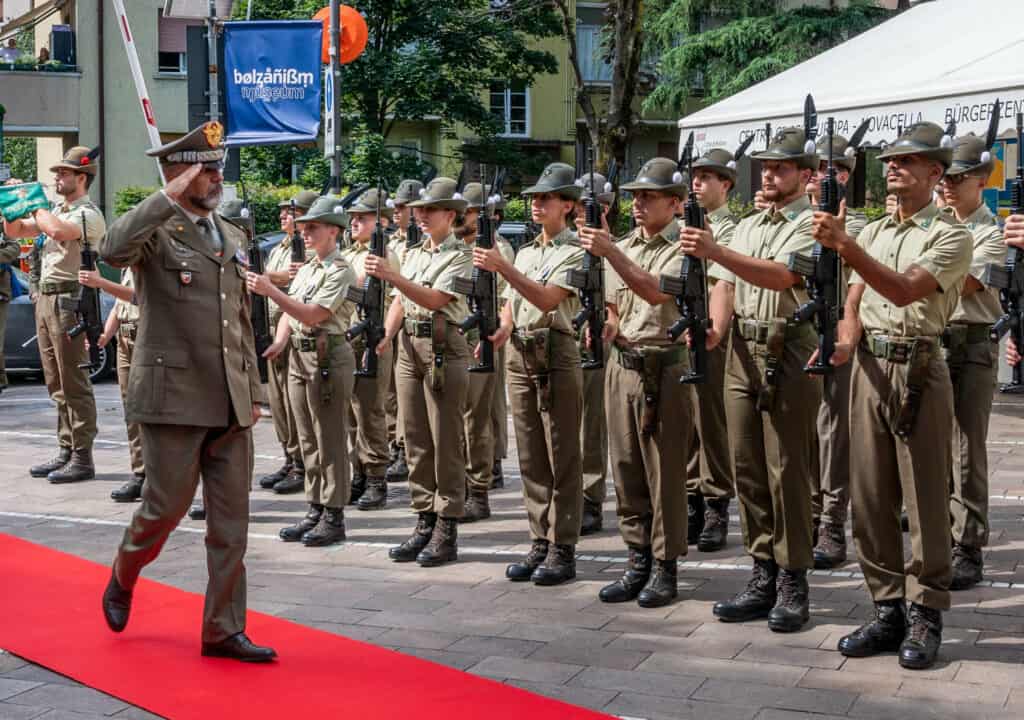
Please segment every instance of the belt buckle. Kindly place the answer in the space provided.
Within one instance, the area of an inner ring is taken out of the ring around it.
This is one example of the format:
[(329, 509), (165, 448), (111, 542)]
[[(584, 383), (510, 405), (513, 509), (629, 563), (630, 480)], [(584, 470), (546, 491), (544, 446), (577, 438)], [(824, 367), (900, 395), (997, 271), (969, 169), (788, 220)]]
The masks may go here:
[(904, 363), (908, 361), (910, 353), (910, 344), (905, 342), (898, 342), (889, 344), (891, 351), (889, 354), (892, 361), (900, 363)]
[(416, 326), (416, 336), (422, 338), (431, 337), (433, 329), (431, 321), (417, 321)]

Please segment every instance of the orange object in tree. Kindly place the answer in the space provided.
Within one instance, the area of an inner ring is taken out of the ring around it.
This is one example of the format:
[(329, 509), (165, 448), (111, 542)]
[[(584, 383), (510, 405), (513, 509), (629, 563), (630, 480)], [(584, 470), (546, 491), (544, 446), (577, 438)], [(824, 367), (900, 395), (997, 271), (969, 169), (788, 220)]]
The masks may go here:
[[(347, 5), (341, 5), (339, 9), (339, 17), (341, 28), (339, 43), (339, 63), (344, 64), (352, 62), (360, 56), (365, 49), (368, 39), (368, 27), (365, 20), (357, 10)], [(329, 51), (330, 43), (330, 7), (325, 7), (316, 13), (312, 19), (322, 21), (324, 29), (322, 43), (322, 63), (330, 63)]]

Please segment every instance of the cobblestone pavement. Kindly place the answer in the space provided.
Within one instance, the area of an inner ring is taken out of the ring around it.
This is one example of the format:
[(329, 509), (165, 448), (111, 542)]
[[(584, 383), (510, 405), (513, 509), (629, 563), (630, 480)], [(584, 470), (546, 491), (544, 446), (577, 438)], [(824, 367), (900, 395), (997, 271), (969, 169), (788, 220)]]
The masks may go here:
[[(604, 605), (595, 598), (599, 587), (620, 575), (626, 555), (615, 528), (613, 497), (605, 504), (605, 531), (580, 542), (579, 580), (564, 587), (542, 588), (503, 580), (504, 565), (528, 551), (528, 540), (514, 450), (505, 462), (506, 488), (494, 493), (492, 520), (460, 527), (460, 562), (435, 570), (389, 563), (385, 549), (405, 538), (413, 524), (406, 488), (391, 485), (388, 510), (370, 513), (348, 512), (349, 543), (329, 549), (307, 549), (278, 542), (276, 532), (304, 512), (303, 498), (253, 490), (248, 564), (250, 608), (624, 717), (765, 720), (857, 718), (1019, 718), (1024, 716), (1024, 474), (1024, 401), (997, 395), (990, 437), (992, 542), (985, 554), (986, 584), (954, 595), (954, 608), (946, 616), (942, 660), (929, 672), (902, 671), (893, 655), (863, 660), (846, 660), (835, 649), (838, 638), (865, 619), (872, 608), (854, 558), (838, 571), (811, 574), (812, 623), (797, 634), (773, 634), (763, 622), (728, 626), (712, 619), (711, 604), (736, 592), (748, 579), (749, 559), (743, 554), (735, 515), (727, 549), (709, 555), (692, 548), (680, 571), (680, 600), (664, 609)], [(55, 412), (40, 383), (19, 382), (0, 395), (0, 531), (107, 564), (134, 506), (111, 503), (107, 495), (128, 477), (126, 438), (116, 384), (97, 385), (100, 433), (95, 455), (99, 474), (94, 482), (55, 486), (28, 476), (27, 467), (54, 455)], [(0, 654), (0, 719), (145, 718), (154, 716), (8, 654)], [(146, 576), (201, 594), (206, 575), (201, 523), (185, 520)], [(270, 422), (264, 421), (256, 428), (257, 476), (280, 464)]]

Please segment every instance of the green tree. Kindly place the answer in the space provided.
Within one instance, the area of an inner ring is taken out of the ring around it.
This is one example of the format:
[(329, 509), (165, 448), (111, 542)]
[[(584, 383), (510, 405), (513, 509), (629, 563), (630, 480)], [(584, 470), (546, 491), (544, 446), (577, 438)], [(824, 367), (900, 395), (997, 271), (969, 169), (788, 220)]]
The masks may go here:
[(11, 166), (11, 176), (28, 182), (37, 180), (36, 139), (32, 137), (5, 137), (3, 141), (4, 147), (4, 162)]

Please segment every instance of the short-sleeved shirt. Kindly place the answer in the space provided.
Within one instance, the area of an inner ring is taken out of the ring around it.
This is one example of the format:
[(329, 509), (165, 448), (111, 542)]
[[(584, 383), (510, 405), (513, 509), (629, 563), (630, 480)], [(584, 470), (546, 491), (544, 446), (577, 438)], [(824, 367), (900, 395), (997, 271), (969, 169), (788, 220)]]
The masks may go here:
[[(301, 236), (297, 235), (293, 238), (286, 235), (282, 241), (269, 252), (264, 269), (267, 273), (274, 272), (287, 272), (291, 264), (291, 245), (293, 241), (303, 242)], [(268, 299), (268, 307), (272, 320), (280, 317), (281, 311), (277, 304)], [(309, 260), (313, 253), (307, 249), (305, 259)], [(286, 293), (289, 289), (290, 285), (282, 288)]]
[[(41, 281), (49, 282), (77, 281), (81, 260), (82, 238), (61, 243), (47, 235), (41, 250)], [(52, 214), (61, 221), (78, 225), (82, 230), (82, 234), (94, 249), (99, 247), (99, 243), (106, 231), (106, 225), (103, 216), (86, 194), (77, 200), (69, 204), (62, 202), (52, 210)]]
[(304, 325), (294, 318), (289, 317), (289, 323), (293, 331), (309, 335), (319, 329), (333, 335), (341, 335), (348, 329), (353, 310), (354, 304), (346, 298), (347, 290), (355, 281), (355, 274), (349, 264), (343, 259), (339, 250), (335, 249), (322, 260), (316, 255), (300, 268), (292, 282), (289, 293), (290, 297), (302, 303), (318, 305), (331, 311), (331, 315), (314, 328)]
[[(784, 208), (770, 208), (744, 218), (737, 226), (730, 249), (748, 256), (787, 265), (793, 254), (812, 254), (815, 243), (812, 233), (813, 210), (806, 196), (802, 195)], [(765, 289), (744, 280), (719, 264), (709, 269), (709, 276), (735, 284), (735, 314), (742, 319), (765, 322), (781, 318), (790, 319), (796, 309), (808, 299), (806, 289), (801, 283), (781, 291)]]
[[(984, 202), (979, 208), (966, 218), (963, 224), (973, 237), (973, 247), (971, 263), (968, 273), (981, 283), (988, 264), (1003, 265), (1006, 259), (1007, 249), (1003, 241), (1003, 235), (996, 219)], [(992, 324), (1001, 317), (1002, 313), (998, 290), (990, 287), (983, 288), (961, 299), (950, 320), (954, 322), (985, 324)]]
[[(971, 263), (972, 245), (970, 234), (965, 227), (952, 221), (941, 213), (934, 203), (930, 203), (913, 216), (901, 222), (897, 213), (868, 224), (857, 241), (872, 258), (897, 272), (904, 273), (912, 265), (920, 266), (935, 279), (939, 286), (937, 291), (904, 307), (898, 307), (867, 284), (860, 304), (859, 313), (864, 332), (906, 337), (937, 336), (941, 334), (957, 305), (964, 282)], [(855, 271), (850, 277), (850, 284), (866, 284)]]
[[(452, 299), (439, 310), (451, 323), (460, 323), (470, 314), (465, 296), (456, 292), (453, 286), (456, 278), (471, 277), (473, 268), (471, 252), (464, 242), (450, 234), (438, 247), (432, 247), (426, 238), (421, 245), (407, 252), (401, 267), (402, 276), (414, 282), (450, 295)], [(406, 316), (420, 321), (430, 319), (432, 311), (416, 304), (406, 296), (402, 295), (403, 310)], [(401, 294), (396, 288), (393, 294)]]
[[(732, 243), (737, 223), (727, 204), (723, 204), (722, 206), (707, 214), (708, 229), (712, 232), (715, 241), (719, 246), (727, 247)], [(716, 280), (709, 276), (709, 288), (715, 284)], [(708, 261), (708, 268), (712, 267), (715, 263)]]
[[(340, 251), (342, 258), (351, 266), (355, 276), (354, 282), (361, 284), (365, 279), (365, 263), (370, 254), (370, 243), (353, 242)], [(400, 271), (400, 264), (397, 257), (391, 250), (387, 250), (387, 259), (390, 266), (396, 271)], [(390, 285), (385, 285), (385, 308), (389, 307), (392, 299)], [(358, 308), (355, 307), (353, 317), (353, 322), (358, 321)]]
[[(607, 263), (606, 297), (608, 302), (617, 306), (619, 318), (619, 336), (632, 345), (664, 346), (673, 344), (667, 335), (667, 329), (679, 319), (680, 314), (673, 299), (657, 305), (652, 305), (627, 286), (611, 265)], [(638, 227), (619, 241), (618, 248), (633, 262), (643, 270), (657, 276), (664, 274), (679, 276), (684, 256), (679, 252), (678, 245), (680, 229), (678, 223), (674, 220), (653, 237), (645, 237), (642, 228)], [(675, 344), (685, 342), (680, 335)]]
[(847, 217), (845, 225), (845, 233), (855, 240), (867, 225), (867, 217), (864, 213), (854, 209), (847, 209)]
[[(127, 302), (121, 299), (117, 299), (115, 303), (115, 310), (117, 319), (122, 323), (135, 322), (139, 320), (139, 310), (137, 305), (133, 302)], [(134, 290), (134, 280), (131, 268), (127, 267), (122, 269), (121, 276), (121, 284), (125, 287)]]
[(569, 291), (567, 295), (551, 312), (544, 312), (528, 301), (511, 284), (505, 287), (502, 296), (510, 306), (514, 325), (518, 329), (529, 331), (541, 329), (551, 329), (566, 333), (574, 333), (571, 321), (580, 308), (578, 293), (566, 280), (567, 270), (581, 267), (585, 253), (572, 229), (566, 228), (556, 236), (545, 242), (541, 233), (532, 242), (521, 247), (514, 261), (516, 269), (530, 279), (543, 285), (553, 285)]

